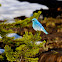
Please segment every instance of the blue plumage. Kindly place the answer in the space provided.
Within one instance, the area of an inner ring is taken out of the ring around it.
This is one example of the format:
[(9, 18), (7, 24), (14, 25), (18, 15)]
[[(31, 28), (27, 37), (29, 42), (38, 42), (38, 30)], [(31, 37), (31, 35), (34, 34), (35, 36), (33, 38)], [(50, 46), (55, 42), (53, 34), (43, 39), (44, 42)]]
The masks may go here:
[(32, 21), (33, 24), (32, 25), (33, 29), (37, 31), (38, 29), (38, 31), (42, 31), (46, 34), (49, 34), (47, 32), (42, 25), (43, 24), (39, 24), (41, 23), (35, 18), (33, 18)]

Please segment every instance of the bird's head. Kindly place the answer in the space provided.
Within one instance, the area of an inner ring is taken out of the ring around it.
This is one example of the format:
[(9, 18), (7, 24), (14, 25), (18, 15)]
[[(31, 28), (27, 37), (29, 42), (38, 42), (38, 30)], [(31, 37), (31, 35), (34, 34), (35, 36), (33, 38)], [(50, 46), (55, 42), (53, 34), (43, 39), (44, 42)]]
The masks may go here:
[(37, 20), (38, 19), (34, 18), (33, 17), (32, 22), (37, 21)]

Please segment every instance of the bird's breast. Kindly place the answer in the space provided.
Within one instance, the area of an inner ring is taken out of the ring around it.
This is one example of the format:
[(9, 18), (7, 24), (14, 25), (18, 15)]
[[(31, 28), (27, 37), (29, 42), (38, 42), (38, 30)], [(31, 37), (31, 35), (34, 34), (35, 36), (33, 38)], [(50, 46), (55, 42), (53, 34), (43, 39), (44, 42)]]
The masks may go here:
[(33, 25), (33, 29), (37, 31), (37, 30), (40, 31), (43, 29), (39, 27), (41, 26), (37, 26), (39, 25), (35, 23), (33, 23), (32, 27)]

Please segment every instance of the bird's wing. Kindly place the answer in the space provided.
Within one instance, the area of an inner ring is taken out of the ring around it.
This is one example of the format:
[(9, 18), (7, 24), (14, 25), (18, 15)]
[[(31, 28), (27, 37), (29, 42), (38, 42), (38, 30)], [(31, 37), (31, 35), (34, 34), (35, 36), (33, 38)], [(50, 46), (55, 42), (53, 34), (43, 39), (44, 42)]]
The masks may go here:
[(44, 29), (44, 28), (41, 23), (37, 21), (36, 23), (40, 28)]
[(34, 21), (32, 26), (34, 28), (32, 29), (39, 30), (41, 31), (41, 27), (35, 22)]
[(39, 24), (41, 23), (37, 21), (36, 23), (41, 29), (45, 34), (49, 34), (47, 32), (42, 25), (43, 24)]

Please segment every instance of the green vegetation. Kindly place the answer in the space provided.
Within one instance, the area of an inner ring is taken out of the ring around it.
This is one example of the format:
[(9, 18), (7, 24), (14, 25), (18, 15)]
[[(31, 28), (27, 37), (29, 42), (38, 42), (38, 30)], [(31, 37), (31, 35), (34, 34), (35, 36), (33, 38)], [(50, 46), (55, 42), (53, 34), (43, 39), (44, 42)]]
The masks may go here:
[(45, 40), (41, 43), (40, 44), (36, 44), (36, 42), (41, 40), (41, 36), (40, 35), (41, 33), (37, 31), (37, 33), (36, 31), (34, 35), (32, 32), (25, 31), (25, 33), (22, 38), (18, 39), (15, 39), (15, 41), (13, 36), (12, 38), (5, 36), (9, 33), (10, 33), (14, 32), (17, 33), (17, 30), (16, 32), (12, 29), (17, 28), (15, 29), (19, 28), (22, 29), (20, 28), (28, 27), (32, 24), (31, 20), (34, 18), (37, 18), (38, 20), (38, 18), (41, 13), (41, 11), (38, 11), (38, 13), (34, 13), (32, 17), (28, 18), (24, 19), (26, 20), (21, 20), (17, 21), (14, 23), (1, 23), (0, 26), (0, 34), (2, 38), (1, 40), (0, 38), (0, 42), (3, 42), (3, 47), (4, 45), (5, 52), (3, 56), (2, 55), (0, 56), (2, 59), (3, 61), (4, 55), (5, 55), (7, 59), (4, 59), (10, 61), (11, 62), (15, 62), (13, 61), (17, 62), (21, 62), (19, 61), (23, 62), (21, 61), (30, 62), (38, 62), (38, 57), (36, 56), (39, 52), (40, 47), (41, 48), (46, 48), (44, 46), (46, 42)]
[(0, 6), (1, 8), (1, 3)]
[[(16, 48), (14, 52), (13, 49), (11, 49), (11, 46), (8, 45), (5, 46), (5, 53), (6, 53), (6, 56), (8, 61), (15, 61), (18, 62), (23, 60), (27, 62), (29, 61), (29, 62), (38, 62), (38, 57), (35, 57), (37, 53), (38, 54), (39, 53), (39, 49), (40, 47), (43, 47), (44, 44), (47, 42), (44, 41), (44, 42), (41, 43), (38, 45), (35, 42), (39, 40), (42, 38), (40, 37), (40, 33), (34, 35), (31, 32), (28, 33), (28, 32), (25, 32), (25, 33), (21, 39), (17, 39), (15, 40), (17, 42), (15, 43), (16, 45), (15, 46), (16, 46)], [(35, 57), (35, 58), (34, 57)]]

